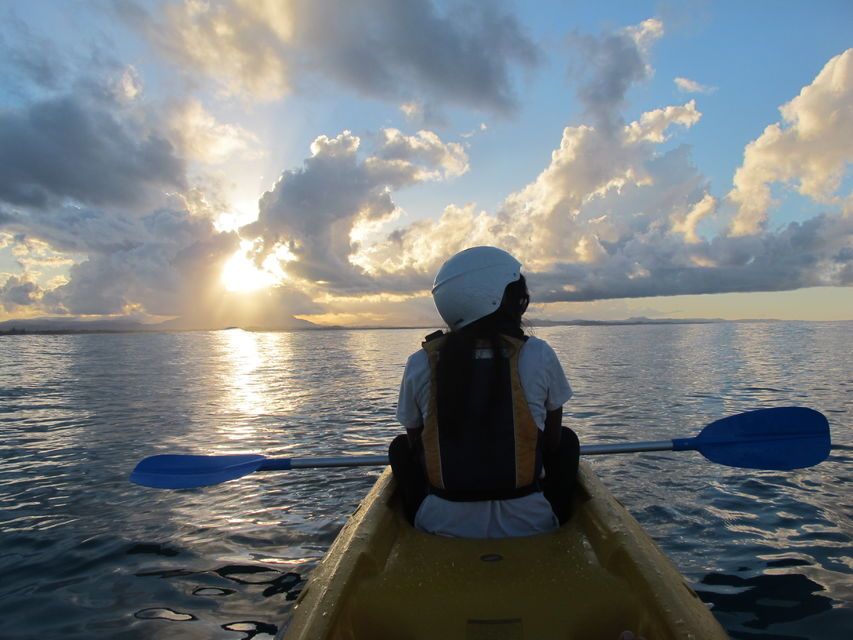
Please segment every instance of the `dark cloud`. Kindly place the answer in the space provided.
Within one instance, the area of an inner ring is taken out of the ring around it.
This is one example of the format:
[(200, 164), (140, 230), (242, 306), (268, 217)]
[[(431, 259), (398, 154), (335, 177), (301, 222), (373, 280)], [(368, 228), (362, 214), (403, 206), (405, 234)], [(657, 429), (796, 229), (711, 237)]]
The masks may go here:
[(141, 92), (141, 82), (135, 69), (116, 58), (106, 35), (89, 44), (64, 43), (61, 50), (52, 38), (37, 33), (12, 14), (0, 26), (0, 71), (3, 77), (3, 90), (11, 98), (0, 112), (0, 201), (24, 208), (52, 208), (72, 201), (83, 205), (149, 208), (163, 190), (175, 190), (185, 187), (186, 161), (170, 139), (170, 127), (163, 114), (136, 100)]
[(662, 33), (662, 25), (656, 20), (647, 20), (639, 25), (611, 33), (594, 36), (583, 34), (573, 34), (569, 39), (570, 45), (580, 53), (580, 58), (570, 66), (570, 76), (579, 81), (577, 93), (588, 114), (598, 127), (611, 131), (621, 124), (620, 110), (623, 106), (628, 89), (634, 84), (648, 77), (652, 70), (647, 61), (646, 46)]
[(38, 302), (41, 294), (41, 288), (34, 282), (12, 275), (6, 281), (0, 288), (0, 307), (4, 307), (8, 311), (12, 311), (18, 308), (32, 305)]
[(308, 65), (315, 65), (330, 76), (367, 94), (390, 98), (424, 96), (474, 107), (509, 112), (517, 107), (510, 71), (511, 65), (533, 66), (538, 58), (537, 49), (514, 16), (504, 11), (499, 4), (478, 2), (458, 3), (443, 11), (431, 1), (399, 2), (395, 0), (375, 0), (348, 4), (346, 9), (339, 3), (301, 2), (296, 27), (302, 35), (299, 42), (310, 51)]
[[(103, 254), (128, 249), (138, 244), (141, 231), (135, 216), (109, 213), (99, 209), (65, 206), (47, 211), (34, 211), (11, 216), (6, 226), (26, 237), (33, 236), (47, 243), (56, 251), (74, 253), (92, 253)], [(0, 213), (0, 224), (2, 224), (2, 213)]]
[(18, 217), (12, 213), (0, 208), (0, 227), (10, 225), (18, 220)]
[(73, 96), (67, 96), (35, 103), (25, 108), (0, 113), (0, 199), (15, 205), (34, 207), (45, 207), (69, 198), (85, 204), (130, 206), (143, 203), (154, 189), (180, 189), (185, 187), (185, 164), (168, 141), (154, 133), (143, 131), (134, 131), (107, 110)]
[(246, 92), (262, 98), (276, 97), (296, 85), (312, 86), (315, 75), (328, 77), (367, 96), (404, 101), (414, 99), (436, 104), (449, 103), (507, 113), (518, 108), (512, 77), (515, 67), (532, 67), (539, 59), (538, 49), (518, 22), (500, 3), (458, 2), (440, 5), (430, 0), (362, 0), (346, 3), (310, 0), (297, 0), (290, 4), (225, 2), (208, 5), (172, 2), (156, 15), (135, 4), (122, 3), (117, 12), (125, 20), (147, 34), (156, 45), (193, 72), (204, 72), (235, 92)]

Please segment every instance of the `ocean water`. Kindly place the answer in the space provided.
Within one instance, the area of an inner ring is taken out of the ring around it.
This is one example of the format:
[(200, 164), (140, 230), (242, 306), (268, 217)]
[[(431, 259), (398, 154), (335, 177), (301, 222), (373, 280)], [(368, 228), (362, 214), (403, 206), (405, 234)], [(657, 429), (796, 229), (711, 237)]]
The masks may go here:
[[(312, 470), (256, 474), (227, 484), (181, 492), (148, 490), (128, 483), (128, 474), (140, 458), (159, 453), (259, 453), (288, 456), (382, 453), (399, 428), (393, 418), (398, 384), (407, 355), (417, 347), (426, 330), (385, 330), (258, 333), (231, 330), (218, 332), (0, 337), (0, 637), (7, 639), (270, 639), (286, 621), (294, 599), (311, 570), (379, 473), (378, 469)], [(805, 405), (826, 413), (836, 445), (829, 460), (814, 468), (788, 472), (747, 471), (714, 465), (694, 453), (658, 453), (597, 457), (592, 462), (597, 473), (681, 569), (733, 638), (849, 638), (853, 624), (853, 492), (851, 488), (853, 381), (850, 353), (853, 323), (742, 323), (732, 324), (538, 328), (533, 332), (553, 344), (576, 391), (564, 415), (584, 443), (656, 439), (693, 435), (716, 418), (759, 407)]]

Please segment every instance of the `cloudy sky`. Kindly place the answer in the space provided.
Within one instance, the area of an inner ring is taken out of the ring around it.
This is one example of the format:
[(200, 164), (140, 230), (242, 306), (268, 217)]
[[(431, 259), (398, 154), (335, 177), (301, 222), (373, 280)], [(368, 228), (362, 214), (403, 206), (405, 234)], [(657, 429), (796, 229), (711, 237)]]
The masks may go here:
[(296, 317), (323, 324), (404, 325), (437, 323), (428, 288), (443, 259), (468, 246), (492, 243), (523, 260), (534, 298), (531, 314), (547, 318), (707, 317), (853, 320), (853, 4), (847, 1), (799, 2), (487, 2), (367, 0), (193, 0), (70, 2), (1, 1), (0, 6), (0, 320), (40, 316), (127, 317), (148, 322), (177, 318), (183, 327), (276, 326)]

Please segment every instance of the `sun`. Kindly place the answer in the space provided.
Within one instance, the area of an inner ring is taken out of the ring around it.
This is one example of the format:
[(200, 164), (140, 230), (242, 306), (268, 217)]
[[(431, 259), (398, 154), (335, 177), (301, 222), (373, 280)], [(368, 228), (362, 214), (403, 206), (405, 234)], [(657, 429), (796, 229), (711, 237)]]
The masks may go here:
[(260, 269), (248, 256), (246, 251), (251, 247), (251, 243), (243, 241), (239, 250), (224, 264), (221, 277), (222, 283), (227, 291), (244, 293), (251, 292), (277, 285), (284, 279), (285, 275), (277, 264), (272, 264), (270, 260), (266, 260)]

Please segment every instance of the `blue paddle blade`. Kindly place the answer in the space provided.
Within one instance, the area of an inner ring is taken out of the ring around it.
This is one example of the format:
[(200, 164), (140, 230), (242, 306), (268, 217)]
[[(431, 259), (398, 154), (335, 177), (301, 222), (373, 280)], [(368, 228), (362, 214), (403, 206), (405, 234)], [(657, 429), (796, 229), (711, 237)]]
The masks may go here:
[(216, 484), (241, 477), (258, 470), (266, 459), (263, 455), (253, 454), (249, 455), (230, 455), (214, 456), (192, 455), (158, 455), (147, 458), (139, 462), (130, 476), (130, 480), (137, 484), (153, 488), (172, 489), (192, 488)]
[(782, 407), (750, 411), (718, 420), (708, 425), (692, 442), (692, 447), (714, 462), (735, 467), (772, 470), (788, 470), (807, 467), (817, 464), (828, 457), (831, 445), (828, 421), (820, 412), (805, 407)]

